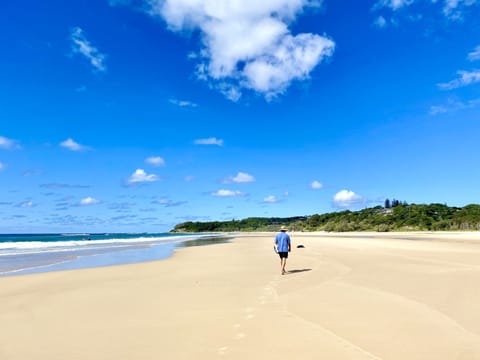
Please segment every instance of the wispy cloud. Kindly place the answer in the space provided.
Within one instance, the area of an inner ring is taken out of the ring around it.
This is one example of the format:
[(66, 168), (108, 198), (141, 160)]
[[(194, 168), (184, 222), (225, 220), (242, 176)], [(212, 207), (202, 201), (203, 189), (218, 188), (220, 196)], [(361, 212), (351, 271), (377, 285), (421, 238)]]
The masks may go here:
[(474, 84), (480, 82), (480, 70), (468, 71), (464, 71), (462, 70), (457, 72), (458, 78), (452, 80), (446, 83), (441, 83), (437, 84), (438, 88), (445, 90), (450, 90)]
[(248, 89), (261, 94), (270, 99), (286, 91), (292, 81), (307, 79), (312, 70), (323, 60), (333, 54), (335, 43), (328, 37), (310, 33), (292, 34), (288, 25), (297, 20), (297, 16), (311, 7), (318, 7), (321, 2), (308, 0), (271, 0), (267, 1), (247, 0), (242, 1), (180, 0), (146, 0), (151, 16), (161, 16), (166, 22), (170, 30), (177, 32), (188, 30), (200, 31), (203, 40), (202, 47), (194, 56), (188, 56), (197, 62), (196, 74), (199, 79), (206, 81), (232, 101), (238, 101), (244, 89)]
[(239, 173), (235, 176), (232, 176), (224, 179), (222, 182), (226, 184), (231, 183), (250, 183), (255, 181), (255, 178), (251, 175), (247, 173), (241, 172), (237, 172)]
[(434, 105), (430, 107), (429, 114), (433, 116), (445, 113), (448, 113), (468, 109), (474, 108), (480, 105), (480, 98), (469, 100), (465, 102), (454, 99), (449, 99), (445, 104), (441, 105)]
[(82, 151), (89, 150), (90, 148), (86, 146), (80, 144), (75, 141), (71, 138), (69, 138), (59, 143), (60, 146), (72, 151)]
[(323, 188), (323, 184), (316, 180), (315, 180), (310, 184), (310, 188), (314, 190), (322, 189)]
[(45, 221), (46, 224), (67, 226), (67, 227), (71, 228), (71, 226), (80, 226), (86, 228), (98, 226), (105, 226), (106, 224), (105, 219), (94, 216), (87, 216), (83, 217), (70, 215), (59, 215), (55, 213), (46, 218)]
[(121, 202), (119, 203), (111, 203), (108, 208), (111, 210), (115, 210), (117, 212), (130, 212), (135, 205), (136, 207), (136, 203), (130, 202)]
[(374, 26), (375, 26), (379, 28), (384, 28), (388, 25), (387, 21), (384, 16), (378, 16), (374, 21)]
[(39, 186), (43, 188), (54, 189), (58, 189), (71, 188), (69, 189), (76, 188), (89, 188), (92, 186), (88, 185), (77, 185), (73, 184), (55, 183), (48, 183), (46, 184), (40, 184)]
[(467, 57), (469, 61), (473, 61), (480, 60), (480, 45), (474, 49), (474, 50), (469, 53)]
[(185, 201), (174, 201), (170, 199), (162, 198), (164, 199), (154, 200), (152, 203), (161, 205), (167, 207), (176, 207), (187, 204), (189, 202)]
[(174, 105), (181, 107), (188, 108), (194, 108), (198, 107), (198, 104), (195, 103), (190, 101), (174, 99), (170, 99), (169, 102)]
[(212, 145), (223, 146), (224, 144), (224, 140), (220, 139), (215, 138), (217, 137), (213, 137), (209, 138), (206, 138), (194, 140), (194, 144), (199, 145)]
[(4, 170), (6, 168), (6, 164), (5, 164), (1, 162), (0, 163), (0, 171)]
[(413, 0), (381, 0), (376, 3), (375, 8), (387, 7), (393, 10), (397, 10), (410, 5), (415, 1)]
[(27, 170), (22, 173), (23, 178), (24, 177), (27, 177), (39, 175), (43, 172), (39, 170)]
[(131, 221), (136, 219), (137, 217), (138, 219), (138, 215), (134, 214), (129, 214), (131, 215), (125, 215), (115, 216), (110, 218), (112, 222), (127, 221)]
[(467, 7), (473, 6), (479, 3), (478, 0), (444, 0), (443, 12), (446, 17), (452, 20), (462, 20), (464, 12)]
[(148, 182), (153, 182), (158, 181), (161, 179), (155, 174), (148, 174), (142, 169), (138, 169), (128, 178), (127, 182), (130, 184), (136, 184)]
[(277, 197), (273, 195), (271, 195), (264, 197), (263, 202), (264, 203), (270, 203), (270, 204), (274, 203), (278, 203), (280, 201)]
[(430, 107), (429, 114), (432, 115), (436, 115), (448, 112), (449, 111), (447, 107), (443, 105), (434, 105)]
[(352, 191), (348, 190), (341, 190), (335, 194), (333, 199), (333, 203), (335, 207), (344, 208), (361, 205), (361, 204), (365, 203), (365, 199), (361, 196)]
[(213, 192), (209, 193), (213, 196), (218, 197), (234, 197), (245, 196), (246, 194), (239, 191), (234, 191), (230, 190), (220, 189), (220, 190)]
[(86, 206), (99, 204), (100, 202), (101, 201), (97, 199), (89, 196), (90, 197), (86, 197), (82, 199), (81, 199), (79, 204), (82, 206)]
[[(441, 1), (437, 0), (430, 0), (430, 6), (434, 6), (438, 7), (440, 13), (447, 18), (452, 21), (460, 21), (463, 19), (466, 9), (479, 4), (480, 2), (479, 0), (445, 0)], [(394, 12), (397, 12), (407, 7), (422, 2), (419, 0), (380, 0), (376, 2), (372, 10), (379, 10), (383, 8), (387, 8)]]
[(179, 219), (185, 221), (208, 221), (212, 219), (208, 216), (186, 215), (188, 216), (177, 216), (176, 219)]
[(84, 32), (80, 27), (76, 27), (71, 30), (71, 34), (70, 38), (72, 43), (71, 48), (74, 53), (80, 54), (85, 57), (96, 70), (102, 72), (106, 71), (105, 58), (107, 57), (103, 54), (87, 40)]
[(28, 200), (29, 201), (25, 201), (18, 204), (17, 207), (26, 208), (31, 208), (35, 206), (35, 205), (32, 201)]
[(145, 159), (145, 161), (146, 163), (156, 167), (165, 166), (165, 161), (162, 157), (158, 156), (153, 156)]
[(13, 149), (18, 148), (20, 147), (16, 141), (3, 136), (0, 136), (0, 148), (5, 149)]

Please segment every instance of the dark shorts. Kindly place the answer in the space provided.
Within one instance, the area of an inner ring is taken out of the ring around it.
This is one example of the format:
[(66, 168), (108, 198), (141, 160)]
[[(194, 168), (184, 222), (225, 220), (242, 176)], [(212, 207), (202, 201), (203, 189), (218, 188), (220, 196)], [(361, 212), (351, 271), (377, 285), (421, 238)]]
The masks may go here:
[(278, 252), (280, 258), (288, 258), (288, 252)]

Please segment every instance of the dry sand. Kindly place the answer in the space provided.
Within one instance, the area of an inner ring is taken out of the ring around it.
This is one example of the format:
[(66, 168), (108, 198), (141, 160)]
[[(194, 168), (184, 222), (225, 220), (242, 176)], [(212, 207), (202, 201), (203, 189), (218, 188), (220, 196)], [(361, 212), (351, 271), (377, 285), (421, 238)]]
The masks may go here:
[[(480, 359), (480, 233), (430, 234), (308, 234), (292, 233), (293, 247), (287, 266), (290, 274), (280, 275), (279, 261), (273, 250), (273, 234), (238, 234), (232, 243), (180, 250), (168, 260), (139, 264), (0, 278), (0, 360), (113, 359), (117, 360), (170, 359), (429, 359)], [(296, 248), (300, 243), (306, 248)]]

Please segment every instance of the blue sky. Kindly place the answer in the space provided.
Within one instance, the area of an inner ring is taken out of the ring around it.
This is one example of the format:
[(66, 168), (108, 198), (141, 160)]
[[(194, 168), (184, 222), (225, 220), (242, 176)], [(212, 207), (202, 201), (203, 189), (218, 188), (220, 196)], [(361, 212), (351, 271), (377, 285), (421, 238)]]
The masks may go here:
[(65, 2), (4, 3), (0, 16), (1, 64), (0, 75), (0, 232), (165, 232), (181, 221), (238, 219), (254, 216), (294, 216), (376, 206), (389, 197), (416, 203), (440, 202), (456, 207), (479, 202), (480, 159), (480, 0), (328, 0), (320, 1), (298, 0), (74, 0)]

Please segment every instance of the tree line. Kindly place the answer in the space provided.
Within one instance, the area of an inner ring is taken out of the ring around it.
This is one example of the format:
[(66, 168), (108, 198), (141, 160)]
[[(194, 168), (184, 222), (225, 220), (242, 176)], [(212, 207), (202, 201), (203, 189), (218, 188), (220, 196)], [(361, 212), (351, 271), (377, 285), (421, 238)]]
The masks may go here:
[(278, 231), (280, 226), (285, 226), (294, 231), (321, 231), (336, 232), (359, 231), (377, 231), (381, 232), (396, 231), (437, 231), (460, 230), (480, 230), (480, 205), (473, 204), (462, 207), (450, 207), (444, 204), (409, 204), (395, 200), (390, 202), (385, 202), (385, 206), (378, 206), (355, 211), (348, 210), (314, 215), (281, 218), (277, 217), (252, 217), (240, 220), (201, 222), (184, 222), (176, 225), (171, 232), (224, 232), (247, 231)]

